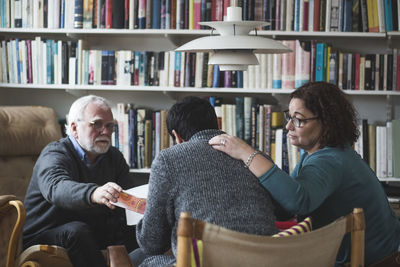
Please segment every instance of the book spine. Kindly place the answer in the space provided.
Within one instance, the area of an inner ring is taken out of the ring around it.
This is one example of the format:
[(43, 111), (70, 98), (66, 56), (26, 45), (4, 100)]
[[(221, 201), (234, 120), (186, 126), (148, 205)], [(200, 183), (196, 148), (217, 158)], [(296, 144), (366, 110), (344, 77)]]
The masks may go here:
[(73, 0), (75, 1), (74, 10), (74, 27), (75, 29), (79, 29), (83, 28), (83, 0)]

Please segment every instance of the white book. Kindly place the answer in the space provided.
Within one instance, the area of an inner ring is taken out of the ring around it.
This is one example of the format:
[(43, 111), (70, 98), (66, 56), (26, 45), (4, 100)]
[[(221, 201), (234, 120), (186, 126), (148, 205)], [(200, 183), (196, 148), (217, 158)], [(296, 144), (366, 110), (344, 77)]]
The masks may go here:
[(27, 84), (27, 55), (26, 42), (27, 41), (23, 40), (18, 44), (20, 45), (19, 49), (21, 62), (22, 63), (21, 65), (22, 69), (20, 70), (21, 76), (21, 83), (23, 84)]
[(166, 51), (165, 53), (164, 51), (164, 68), (160, 70), (159, 71), (160, 82), (160, 86), (164, 87), (169, 86), (169, 68), (170, 62), (169, 55), (170, 57), (170, 52)]
[(47, 16), (47, 28), (52, 29), (54, 28), (54, 21), (55, 5), (55, 1), (54, 0), (52, 1), (48, 1)]
[(100, 50), (96, 50), (96, 58), (95, 73), (94, 78), (95, 76), (94, 84), (97, 85), (101, 85), (101, 69), (102, 55), (102, 51)]
[[(176, 29), (180, 29), (180, 21), (181, 19), (180, 15), (181, 11), (180, 0), (176, 0), (177, 3), (176, 4)], [(171, 0), (174, 1), (175, 1), (175, 0)]]
[(185, 52), (181, 52), (181, 63), (180, 67), (181, 65), (180, 74), (180, 87), (184, 87), (185, 81), (184, 83), (185, 79), (185, 69), (186, 65), (185, 64), (186, 60), (185, 57), (186, 59), (186, 54)]
[(263, 89), (267, 88), (268, 72), (267, 70), (268, 66), (267, 58), (267, 54), (261, 54), (259, 59), (261, 68), (260, 72), (261, 80), (260, 78), (261, 85), (260, 83), (260, 88), (264, 88)]
[(247, 71), (243, 71), (243, 88), (249, 88), (249, 69), (245, 70)]
[(41, 84), (47, 84), (47, 63), (48, 65), (47, 58), (47, 46), (46, 41), (45, 41), (41, 43), (41, 50), (42, 60), (43, 60), (40, 65), (41, 69), (40, 85)]
[(400, 0), (397, 0), (397, 7), (398, 11), (397, 9), (398, 19), (398, 29), (396, 29), (400, 31)]
[[(135, 9), (134, 3), (136, 2), (133, 0), (129, 0), (129, 28), (130, 30), (134, 29), (135, 17), (134, 19)], [(98, 23), (97, 27), (99, 28), (100, 23)], [(100, 17), (98, 14), (98, 18)], [(100, 15), (100, 12), (99, 13)]]
[(161, 115), (160, 111), (156, 111), (158, 112), (155, 112), (155, 153), (154, 157), (155, 157), (159, 154), (161, 146)]
[(384, 162), (386, 167), (386, 160), (385, 163), (383, 157), (385, 150), (384, 146), (382, 146), (383, 142), (383, 126), (377, 126), (376, 129), (376, 143), (375, 141), (376, 149), (376, 173), (377, 177), (381, 178), (385, 178), (386, 176), (385, 172), (384, 174), (384, 167), (383, 169)]
[(258, 150), (265, 152), (265, 107), (264, 105), (260, 105), (259, 107), (258, 126), (259, 131)]
[[(309, 4), (308, 19), (309, 19), (308, 22), (308, 31), (313, 31), (314, 17), (314, 0), (309, 0)], [(289, 165), (290, 167), (290, 164)]]
[(378, 24), (379, 28), (379, 32), (384, 32), (386, 31), (385, 22), (384, 3), (384, 0), (376, 0), (377, 2)]
[(116, 51), (116, 58), (115, 56), (116, 62), (116, 81), (117, 85), (123, 85), (124, 83), (123, 81), (124, 65), (125, 51), (121, 50), (122, 51)]
[(325, 23), (325, 32), (329, 32), (330, 31), (331, 15), (331, 9), (332, 5), (331, 4), (331, 0), (326, 0), (326, 6)]
[(392, 127), (392, 123), (393, 122), (390, 121), (386, 122), (386, 137), (387, 144), (386, 142), (387, 150), (387, 177), (393, 177), (393, 142)]
[(2, 52), (1, 61), (3, 71), (2, 74), (2, 80), (4, 83), (8, 83), (9, 81), (8, 75), (9, 76), (7, 65), (7, 45), (5, 40), (2, 40), (1, 43), (2, 44), (1, 47)]
[(255, 88), (255, 66), (253, 65), (249, 65), (248, 68), (248, 88), (253, 89)]
[(168, 86), (173, 87), (174, 87), (175, 69), (175, 51), (170, 51), (169, 54), (169, 65), (168, 82)]
[(304, 0), (300, 0), (299, 3), (300, 3), (299, 10), (299, 31), (303, 31), (304, 27)]
[(273, 55), (271, 54), (267, 54), (267, 73), (268, 71), (267, 78), (267, 89), (272, 89), (273, 75)]
[(222, 104), (221, 107), (221, 130), (227, 133), (228, 133), (227, 118), (227, 104)]
[(279, 54), (273, 54), (273, 64), (272, 83), (272, 88), (277, 89), (283, 88), (282, 87), (282, 64), (281, 55)]
[(53, 63), (54, 75), (54, 79), (53, 84), (59, 84), (59, 73), (61, 73), (61, 69), (59, 67), (59, 55), (61, 52), (59, 49), (58, 45), (58, 41), (54, 41), (53, 44)]
[[(53, 28), (57, 29), (58, 28), (60, 27), (60, 22), (59, 24), (60, 18), (60, 0), (56, 0), (53, 5), (52, 24)], [(47, 1), (50, 2), (54, 2), (52, 1)]]
[(75, 85), (76, 77), (75, 78), (76, 68), (76, 58), (74, 57), (70, 57), (69, 60), (69, 77), (68, 75), (69, 80), (69, 84), (71, 85)]
[(58, 51), (57, 60), (57, 67), (58, 71), (56, 72), (55, 73), (55, 77), (57, 77), (57, 83), (55, 84), (61, 84), (62, 82), (62, 68), (62, 42), (63, 41), (59, 40), (57, 42)]
[(234, 104), (231, 105), (230, 113), (231, 121), (230, 120), (231, 126), (231, 135), (235, 136), (236, 134), (236, 105)]
[(19, 40), (18, 42), (15, 40), (13, 40), (11, 41), (12, 45), (12, 62), (13, 70), (15, 74), (14, 76), (15, 78), (15, 83), (20, 83), (20, 79), (18, 78), (19, 72), (18, 65), (20, 60), (19, 57)]
[[(261, 88), (261, 67), (259, 63), (258, 65), (254, 65), (254, 88)], [(259, 62), (260, 63), (261, 63), (261, 59), (260, 54), (255, 54)]]
[(276, 129), (275, 134), (275, 163), (278, 167), (282, 169), (282, 153), (283, 135), (283, 128), (278, 128), (280, 129)]
[(294, 0), (287, 0), (286, 11), (286, 31), (293, 31), (292, 23), (294, 16)]
[(281, 5), (280, 8), (280, 29), (278, 30), (285, 31), (286, 27), (286, 0), (282, 0), (280, 4)]
[(33, 3), (33, 10), (32, 15), (33, 19), (33, 23), (32, 27), (35, 28), (39, 28), (39, 19), (40, 13), (39, 15), (40, 9), (39, 11), (39, 6), (41, 2), (40, 0), (34, 0)]
[(12, 63), (12, 46), (11, 41), (9, 41), (6, 43), (7, 49), (6, 47), (7, 55), (7, 66), (9, 77), (9, 83), (15, 83), (14, 74), (15, 74), (13, 70)]
[(29, 20), (28, 13), (29, 9), (28, 8), (28, 4), (29, 0), (21, 0), (21, 4), (22, 20), (22, 28), (29, 28)]
[(203, 73), (204, 54), (203, 52), (197, 52), (196, 54), (196, 58), (195, 75), (195, 87), (200, 88), (202, 87)]
[(38, 83), (37, 76), (38, 76), (37, 71), (37, 42), (36, 40), (32, 40), (31, 45), (31, 52), (32, 70), (32, 82), (33, 84), (37, 84)]
[(79, 39), (77, 43), (76, 55), (77, 73), (77, 79), (76, 84), (80, 85), (81, 83), (82, 85), (83, 70), (82, 72), (83, 67), (83, 63), (82, 56), (83, 55), (82, 50), (82, 39)]

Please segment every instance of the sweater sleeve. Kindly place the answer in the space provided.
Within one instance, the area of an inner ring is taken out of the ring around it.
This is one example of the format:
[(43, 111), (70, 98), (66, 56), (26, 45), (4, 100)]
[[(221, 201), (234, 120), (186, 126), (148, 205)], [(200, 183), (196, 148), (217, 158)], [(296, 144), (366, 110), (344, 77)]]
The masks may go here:
[(290, 213), (303, 215), (308, 214), (320, 206), (323, 201), (340, 185), (342, 164), (340, 160), (335, 154), (322, 151), (318, 151), (313, 154), (302, 159), (302, 164), (298, 164), (295, 170), (292, 174), (292, 177), (277, 167), (276, 165), (259, 178), (261, 183), (271, 194), (278, 203)]
[(67, 155), (67, 153), (58, 147), (50, 145), (42, 152), (34, 169), (34, 175), (37, 175), (39, 189), (46, 200), (58, 207), (66, 209), (83, 209), (92, 206), (90, 199), (90, 195), (97, 186), (95, 183), (83, 183), (78, 180), (78, 168), (71, 157), (71, 155)]
[(156, 255), (165, 253), (171, 246), (171, 235), (174, 222), (169, 220), (174, 216), (168, 216), (173, 212), (168, 203), (171, 203), (171, 182), (168, 178), (168, 166), (163, 157), (161, 152), (154, 160), (149, 180), (149, 189), (144, 217), (138, 224), (136, 228), (136, 234), (138, 243), (147, 255)]

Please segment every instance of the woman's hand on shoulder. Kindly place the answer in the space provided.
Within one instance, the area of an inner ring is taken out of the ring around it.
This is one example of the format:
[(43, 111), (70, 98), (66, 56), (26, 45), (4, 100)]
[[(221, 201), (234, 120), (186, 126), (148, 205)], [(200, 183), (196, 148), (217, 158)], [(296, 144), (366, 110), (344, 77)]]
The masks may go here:
[(215, 149), (223, 152), (234, 158), (239, 160), (246, 161), (249, 155), (254, 152), (254, 149), (244, 141), (241, 139), (237, 137), (226, 134), (222, 134), (212, 138), (209, 140), (209, 144)]

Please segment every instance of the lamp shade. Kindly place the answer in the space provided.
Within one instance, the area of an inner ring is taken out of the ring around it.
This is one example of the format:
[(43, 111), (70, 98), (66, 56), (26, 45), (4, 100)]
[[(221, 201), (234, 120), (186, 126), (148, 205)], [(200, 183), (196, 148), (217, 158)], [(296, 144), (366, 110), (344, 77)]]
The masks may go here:
[(241, 15), (242, 11), (241, 7), (234, 6), (227, 9), (227, 18), (225, 21), (201, 22), (199, 24), (208, 26), (213, 28), (221, 35), (213, 35), (196, 39), (189, 42), (177, 48), (175, 51), (194, 52), (214, 52), (210, 57), (208, 64), (215, 65), (219, 65), (221, 70), (246, 70), (249, 65), (258, 65), (259, 63), (254, 53), (266, 53), (266, 54), (291, 52), (292, 50), (281, 43), (271, 39), (254, 35), (249, 35), (250, 31), (264, 25), (268, 25), (270, 23), (257, 21), (242, 21)]

